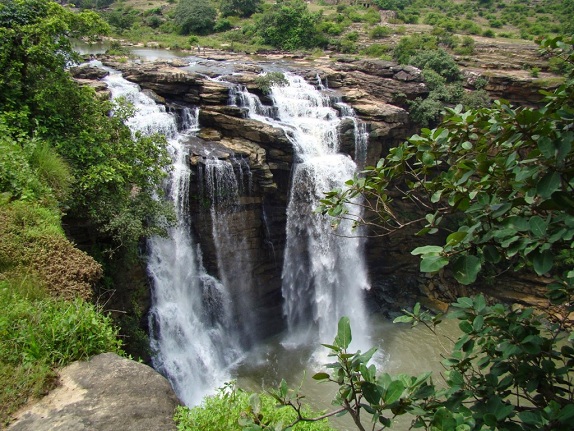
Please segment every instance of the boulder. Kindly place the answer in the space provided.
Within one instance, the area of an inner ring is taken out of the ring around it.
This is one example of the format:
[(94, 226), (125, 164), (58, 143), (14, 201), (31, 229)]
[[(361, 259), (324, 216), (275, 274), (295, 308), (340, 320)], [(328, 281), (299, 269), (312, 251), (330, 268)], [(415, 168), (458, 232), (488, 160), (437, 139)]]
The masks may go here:
[(148, 366), (119, 356), (111, 352), (95, 356), (87, 362), (75, 362), (60, 371), (60, 385), (36, 404), (20, 412), (16, 420), (8, 427), (8, 431), (88, 431), (162, 431), (177, 430), (173, 418), (174, 410), (179, 402), (166, 379)]

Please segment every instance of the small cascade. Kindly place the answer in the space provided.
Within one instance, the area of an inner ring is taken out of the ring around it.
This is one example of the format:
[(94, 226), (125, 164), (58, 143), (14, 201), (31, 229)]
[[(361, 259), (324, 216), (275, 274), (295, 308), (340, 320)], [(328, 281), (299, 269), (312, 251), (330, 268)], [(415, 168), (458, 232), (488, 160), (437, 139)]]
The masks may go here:
[(343, 186), (345, 181), (352, 177), (357, 167), (349, 156), (339, 153), (338, 128), (342, 119), (331, 105), (330, 98), (298, 76), (285, 72), (288, 85), (272, 85), (270, 96), (274, 103), (273, 118), (268, 107), (259, 110), (260, 103), (253, 102), (255, 95), (245, 94), (235, 100), (250, 101), (242, 106), (249, 108), (249, 116), (285, 130), (295, 150), (297, 161), (292, 170), (291, 189), (287, 211), (287, 236), (282, 275), (283, 283), (284, 310), (289, 330), (289, 338), (286, 343), (296, 345), (320, 342), (331, 342), (335, 334), (339, 318), (344, 315), (351, 316), (355, 335), (354, 348), (364, 348), (368, 346), (366, 317), (363, 302), (363, 290), (370, 288), (363, 256), (363, 243), (352, 230), (350, 223), (343, 221), (335, 233), (329, 220), (315, 212), (325, 192)]
[(244, 347), (252, 345), (255, 325), (251, 304), (252, 288), (253, 283), (251, 251), (246, 236), (245, 215), (240, 212), (240, 196), (245, 195), (247, 182), (247, 189), (251, 188), (251, 173), (245, 160), (241, 158), (233, 158), (229, 160), (222, 160), (211, 158), (206, 158), (199, 177), (203, 179), (206, 189), (203, 194), (211, 201), (210, 212), (212, 223), (212, 237), (215, 247), (219, 277), (226, 286), (233, 286), (232, 308), (235, 319), (235, 336), (239, 338)]
[[(123, 79), (119, 73), (113, 73), (105, 79), (110, 88), (114, 99), (123, 98), (133, 104), (135, 115), (126, 122), (133, 133), (138, 132), (145, 134), (158, 133), (166, 135), (173, 162), (166, 193), (173, 202), (177, 218), (177, 225), (170, 228), (168, 237), (153, 237), (148, 240), (148, 271), (153, 284), (151, 309), (149, 315), (150, 336), (154, 367), (169, 379), (179, 398), (187, 405), (199, 404), (202, 398), (230, 379), (229, 368), (243, 353), (238, 344), (236, 327), (233, 317), (232, 299), (224, 283), (207, 274), (203, 266), (199, 249), (192, 239), (189, 211), (189, 190), (190, 172), (185, 137), (198, 130), (198, 110), (184, 108), (179, 113), (179, 122), (174, 113), (169, 113), (139, 90), (138, 86)], [(178, 131), (178, 122), (183, 129)]]
[(343, 117), (351, 120), (354, 124), (355, 150), (355, 161), (359, 169), (365, 168), (367, 158), (368, 142), (369, 134), (365, 123), (358, 118), (353, 108), (342, 101), (337, 101), (336, 105), (340, 110)]

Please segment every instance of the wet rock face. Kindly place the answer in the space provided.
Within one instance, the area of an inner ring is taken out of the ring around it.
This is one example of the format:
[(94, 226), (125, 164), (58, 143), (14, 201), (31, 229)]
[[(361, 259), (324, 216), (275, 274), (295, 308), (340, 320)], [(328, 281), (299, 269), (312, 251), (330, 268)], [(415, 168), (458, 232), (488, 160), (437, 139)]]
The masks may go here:
[(20, 413), (16, 421), (8, 427), (8, 431), (108, 431), (177, 430), (173, 418), (174, 410), (179, 403), (167, 379), (146, 365), (120, 357), (111, 353), (106, 353), (94, 357), (86, 362), (75, 362), (60, 371), (60, 385), (40, 401)]

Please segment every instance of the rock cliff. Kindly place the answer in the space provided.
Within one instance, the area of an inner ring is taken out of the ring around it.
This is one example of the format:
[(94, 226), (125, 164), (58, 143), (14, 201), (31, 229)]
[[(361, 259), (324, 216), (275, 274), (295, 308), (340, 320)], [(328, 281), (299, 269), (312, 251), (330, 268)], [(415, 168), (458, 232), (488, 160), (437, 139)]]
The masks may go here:
[[(177, 111), (184, 106), (199, 107), (200, 132), (189, 140), (190, 156), (189, 161), (195, 179), (190, 188), (195, 238), (200, 242), (205, 266), (211, 274), (218, 274), (216, 247), (212, 240), (213, 222), (208, 202), (203, 194), (202, 170), (208, 157), (232, 161), (239, 170), (242, 163), (248, 167), (251, 185), (244, 184), (237, 217), (241, 222), (232, 225), (230, 234), (245, 237), (246, 251), (252, 255), (253, 264), (242, 269), (250, 274), (236, 274), (252, 278), (256, 313), (262, 316), (261, 335), (274, 334), (281, 326), (281, 269), (285, 239), (286, 208), (293, 155), (291, 144), (285, 133), (264, 123), (247, 118), (243, 108), (230, 104), (234, 85), (244, 86), (260, 97), (263, 103), (271, 103), (256, 82), (262, 69), (293, 71), (315, 85), (329, 88), (334, 102), (342, 101), (352, 107), (359, 120), (364, 123), (369, 136), (367, 165), (373, 164), (393, 146), (415, 132), (416, 128), (409, 119), (407, 101), (428, 95), (428, 90), (418, 69), (378, 60), (357, 60), (345, 58), (312, 62), (294, 59), (270, 59), (257, 63), (247, 57), (224, 57), (205, 60), (193, 66), (176, 59), (153, 62), (103, 60), (105, 64), (121, 71), (125, 78), (140, 85), (155, 100)], [(370, 301), (391, 309), (403, 306), (428, 285), (418, 272), (418, 260), (410, 255), (409, 232), (397, 238), (380, 241), (369, 241), (367, 248), (371, 280), (374, 287), (370, 293)], [(503, 73), (489, 73), (487, 88), (494, 98), (503, 96), (517, 104), (535, 104), (539, 99), (538, 87), (530, 79)], [(355, 157), (354, 122), (347, 120), (342, 122), (339, 131), (343, 151)], [(468, 88), (472, 89), (477, 78), (485, 75), (486, 71), (472, 69), (476, 64), (470, 64), (465, 73)], [(97, 71), (75, 70), (76, 77), (86, 80), (100, 77)]]

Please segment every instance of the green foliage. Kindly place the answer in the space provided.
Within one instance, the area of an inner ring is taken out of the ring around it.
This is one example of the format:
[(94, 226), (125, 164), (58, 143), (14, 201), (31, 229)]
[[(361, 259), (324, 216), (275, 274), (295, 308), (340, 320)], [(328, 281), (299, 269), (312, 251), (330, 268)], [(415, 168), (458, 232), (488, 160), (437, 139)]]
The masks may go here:
[(221, 32), (229, 30), (233, 27), (231, 23), (228, 18), (224, 18), (216, 21), (216, 22), (213, 29), (215, 32)]
[(452, 56), (442, 49), (434, 50), (421, 51), (410, 57), (409, 64), (413, 65), (423, 70), (432, 70), (447, 80), (445, 82), (450, 82), (459, 81), (461, 78), (461, 74), (457, 64)]
[(319, 31), (318, 26), (320, 19), (320, 14), (308, 12), (307, 4), (300, 0), (283, 0), (278, 2), (276, 7), (266, 11), (256, 19), (256, 30), (258, 35), (262, 37), (264, 43), (285, 50), (293, 50), (303, 48), (313, 48), (321, 46), (325, 46), (327, 42)]
[[(379, 208), (389, 209), (379, 213), (381, 228), (395, 230), (417, 222), (425, 224), (420, 234), (433, 233), (446, 221), (445, 216), (454, 212), (462, 218), (458, 229), (450, 233), (444, 245), (418, 251), (422, 258), (421, 269), (432, 273), (449, 264), (457, 281), (466, 284), (473, 282), (482, 268), (504, 261), (507, 269), (531, 268), (539, 275), (550, 273), (564, 280), (563, 288), (568, 289), (574, 272), (553, 274), (555, 255), (561, 250), (570, 248), (574, 234), (573, 203), (570, 190), (574, 182), (571, 167), (574, 160), (572, 123), (573, 113), (571, 102), (574, 86), (571, 79), (554, 92), (546, 94), (547, 105), (542, 108), (513, 108), (505, 101), (498, 101), (490, 108), (464, 112), (461, 107), (447, 110), (447, 115), (440, 127), (434, 130), (424, 129), (405, 143), (391, 150), (387, 157), (365, 172), (365, 176), (350, 181), (348, 190), (328, 194), (323, 211), (336, 213), (351, 196), (362, 194), (369, 200), (375, 199)], [(404, 192), (406, 198), (425, 203), (428, 213), (419, 220), (398, 218), (389, 206), (391, 198), (387, 191), (389, 185), (399, 174), (410, 188)], [(560, 51), (572, 61), (571, 40), (555, 39), (544, 42), (544, 47)]]
[(401, 10), (408, 6), (412, 3), (412, 0), (375, 0), (374, 2), (380, 9), (387, 10), (392, 10), (396, 11)]
[[(0, 317), (0, 375), (3, 383), (0, 392), (0, 423), (5, 423), (9, 417), (28, 397), (39, 396), (52, 385), (55, 379), (52, 369), (56, 366), (62, 366), (76, 360), (84, 360), (92, 355), (110, 351), (122, 354), (121, 343), (117, 337), (117, 330), (112, 326), (110, 318), (103, 315), (94, 306), (79, 299), (71, 302), (49, 298), (42, 290), (33, 288), (35, 281), (24, 279), (18, 283), (0, 282), (0, 302), (2, 306)], [(25, 283), (31, 284), (33, 289), (25, 289)]]
[[(216, 395), (205, 397), (200, 406), (191, 408), (181, 406), (177, 408), (175, 415), (178, 431), (186, 431), (199, 430), (206, 431), (235, 430), (239, 431), (248, 429), (254, 431), (266, 428), (266, 424), (260, 422), (263, 418), (268, 423), (272, 422), (286, 426), (291, 423), (296, 422), (297, 418), (296, 412), (289, 408), (278, 405), (274, 396), (266, 394), (251, 394), (235, 387), (233, 382), (220, 389)], [(293, 427), (293, 431), (327, 431), (331, 430), (326, 420), (314, 422), (300, 422)], [(316, 414), (305, 408), (304, 413), (311, 416)]]
[(184, 35), (193, 34), (205, 35), (212, 32), (216, 21), (217, 13), (216, 9), (212, 6), (208, 0), (179, 0), (175, 12), (175, 22), (179, 30), (179, 33)]
[(369, 33), (370, 38), (374, 39), (378, 39), (387, 37), (391, 35), (391, 30), (390, 28), (386, 26), (381, 26), (379, 25), (372, 28)]
[(254, 14), (258, 9), (261, 5), (262, 1), (260, 0), (220, 0), (220, 11), (224, 17), (233, 15), (243, 17), (248, 17)]
[[(452, 352), (443, 360), (445, 385), (435, 386), (429, 372), (415, 376), (381, 373), (369, 362), (376, 350), (350, 352), (348, 348), (352, 337), (349, 319), (345, 316), (339, 321), (338, 332), (333, 344), (325, 344), (335, 361), (327, 365), (329, 371), (316, 373), (313, 378), (320, 382), (332, 382), (340, 387), (332, 403), (338, 408), (320, 417), (349, 414), (359, 430), (378, 429), (390, 428), (397, 416), (412, 415), (411, 427), (429, 430), (478, 430), (495, 429), (507, 431), (570, 430), (574, 411), (572, 407), (573, 387), (571, 379), (571, 367), (574, 362), (574, 340), (565, 333), (564, 322), (548, 325), (530, 309), (509, 310), (500, 304), (489, 306), (482, 295), (473, 298), (461, 297), (453, 304), (462, 334), (455, 343)], [(395, 319), (395, 323), (424, 324), (433, 334), (443, 315), (433, 316), (416, 304), (413, 310)], [(293, 400), (299, 401), (302, 397), (297, 390), (289, 390), (283, 381), (279, 388), (272, 393), (279, 403), (300, 412)], [(265, 425), (256, 429), (290, 429), (262, 414), (257, 419)], [(313, 419), (299, 412), (298, 422)], [(250, 430), (253, 422), (244, 423), (244, 430)]]
[(36, 203), (20, 200), (0, 205), (0, 273), (5, 280), (13, 277), (20, 278), (24, 275), (31, 277), (44, 287), (51, 295), (72, 299), (78, 297), (88, 299), (92, 297), (92, 288), (102, 275), (101, 266), (83, 252), (74, 247), (64, 236), (60, 223), (60, 214), (56, 209), (44, 207)]
[(130, 8), (119, 8), (106, 13), (105, 12), (104, 16), (108, 23), (116, 29), (116, 31), (122, 32), (132, 27), (136, 21), (137, 17), (137, 12)]
[(399, 41), (394, 50), (393, 56), (398, 63), (403, 64), (409, 64), (411, 57), (415, 55), (419, 52), (424, 52), (438, 49), (438, 41), (436, 36), (425, 34), (413, 34), (415, 35), (402, 37)]
[(259, 90), (265, 94), (269, 94), (272, 86), (277, 86), (286, 85), (287, 81), (283, 73), (279, 72), (269, 72), (258, 76), (255, 81), (257, 86)]
[(387, 45), (379, 44), (375, 43), (370, 45), (361, 51), (361, 53), (370, 57), (384, 58), (386, 60), (390, 60), (391, 56), (388, 53), (393, 49)]

